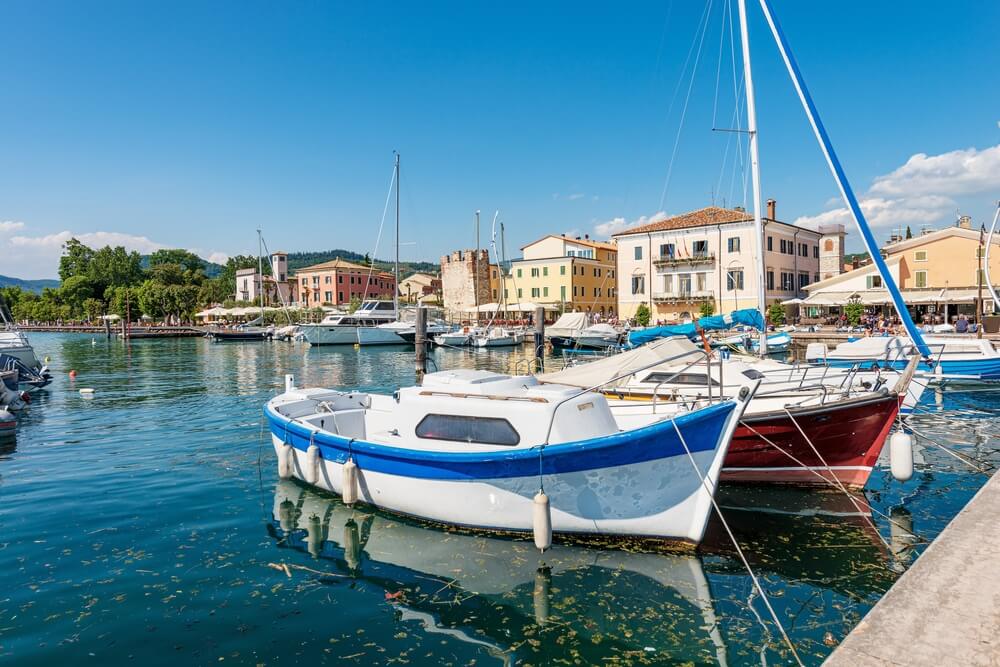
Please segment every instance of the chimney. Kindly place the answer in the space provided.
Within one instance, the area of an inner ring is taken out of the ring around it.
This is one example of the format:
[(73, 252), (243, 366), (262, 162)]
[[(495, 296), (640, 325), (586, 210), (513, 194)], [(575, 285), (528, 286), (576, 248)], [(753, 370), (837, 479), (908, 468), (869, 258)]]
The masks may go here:
[(734, 210), (740, 212), (745, 212), (745, 210), (743, 206), (736, 206), (735, 205)]
[(963, 229), (972, 229), (971, 216), (964, 215), (959, 218), (958, 226)]
[(776, 220), (776, 199), (768, 199), (766, 203), (767, 205), (767, 218), (771, 220)]

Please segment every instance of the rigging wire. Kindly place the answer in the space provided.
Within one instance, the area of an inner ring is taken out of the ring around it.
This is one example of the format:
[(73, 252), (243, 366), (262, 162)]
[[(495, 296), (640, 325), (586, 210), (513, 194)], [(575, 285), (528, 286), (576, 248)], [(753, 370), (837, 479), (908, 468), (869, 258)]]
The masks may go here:
[(375, 266), (375, 259), (382, 236), (385, 221), (394, 186), (396, 183), (396, 169), (394, 165), (389, 186), (374, 248), (370, 257), (371, 263), (369, 266), (368, 274), (364, 288), (362, 300), (367, 298), (368, 291)]
[(667, 174), (661, 194), (659, 206), (659, 210), (663, 210), (670, 183), (675, 162), (690, 100), (696, 73), (699, 65), (712, 7), (714, 0), (709, 0), (699, 25), (699, 33), (696, 38), (698, 46), (695, 59), (693, 64), (683, 107), (668, 166)]

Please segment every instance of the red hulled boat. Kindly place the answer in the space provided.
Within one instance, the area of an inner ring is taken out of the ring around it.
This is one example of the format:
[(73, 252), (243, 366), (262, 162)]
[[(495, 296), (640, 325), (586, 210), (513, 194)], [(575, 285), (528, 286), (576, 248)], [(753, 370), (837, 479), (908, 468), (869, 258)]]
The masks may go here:
[[(733, 437), (722, 471), (722, 480), (827, 485), (826, 479), (835, 478), (846, 486), (864, 487), (889, 435), (899, 409), (899, 395), (893, 392), (880, 392), (809, 407), (788, 407), (791, 416), (783, 410), (745, 414)], [(808, 442), (799, 428), (808, 435)]]

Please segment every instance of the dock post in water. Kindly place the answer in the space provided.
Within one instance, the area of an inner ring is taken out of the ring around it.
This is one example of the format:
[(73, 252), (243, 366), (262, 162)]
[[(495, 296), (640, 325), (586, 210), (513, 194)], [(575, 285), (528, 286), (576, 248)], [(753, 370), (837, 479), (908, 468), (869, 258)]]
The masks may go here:
[(534, 337), (534, 355), (539, 370), (543, 370), (543, 360), (545, 348), (545, 338), (544, 333), (545, 329), (544, 308), (540, 306), (535, 308), (534, 319), (535, 330)]
[(427, 317), (427, 308), (420, 306), (416, 311), (415, 334), (414, 340), (415, 350), (416, 375), (418, 384), (421, 383), (426, 371), (427, 337), (426, 339)]
[(106, 337), (108, 339), (112, 338), (112, 332), (110, 322), (106, 315), (102, 318)]

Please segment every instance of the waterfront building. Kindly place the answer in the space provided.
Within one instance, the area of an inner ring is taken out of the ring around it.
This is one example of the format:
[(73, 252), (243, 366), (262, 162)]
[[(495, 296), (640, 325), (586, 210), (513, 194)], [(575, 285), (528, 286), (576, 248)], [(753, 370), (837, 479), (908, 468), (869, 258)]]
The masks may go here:
[(577, 237), (562, 235), (547, 235), (521, 248), (523, 258), (511, 261), (503, 284), (504, 298), (508, 303), (531, 302), (556, 308), (561, 312), (584, 312), (609, 317), (617, 313), (616, 288), (616, 268), (618, 248), (615, 243), (591, 239), (588, 235)]
[(298, 290), (298, 302), (300, 306), (310, 308), (324, 306), (346, 306), (353, 300), (375, 299), (392, 300), (395, 294), (395, 280), (393, 274), (367, 266), (338, 259), (298, 269), (294, 277)]
[[(617, 285), (619, 317), (632, 318), (640, 304), (647, 304), (654, 320), (674, 320), (697, 315), (702, 304), (709, 303), (716, 313), (727, 313), (737, 309), (758, 307), (758, 286), (761, 273), (757, 238), (752, 214), (741, 208), (730, 209), (712, 206), (623, 231), (613, 236), (618, 244)], [(776, 218), (776, 201), (768, 199), (764, 227), (765, 246), (763, 271), (767, 304), (806, 296), (805, 287), (820, 279), (820, 265), (829, 254), (833, 257), (824, 264), (833, 267), (843, 254), (843, 226), (833, 226), (823, 233), (783, 222)]]
[(450, 313), (467, 313), (473, 311), (477, 306), (495, 301), (491, 284), (491, 274), (493, 270), (490, 264), (488, 250), (465, 249), (456, 251), (441, 257), (441, 289), (443, 308)]
[(270, 255), (270, 265), (273, 274), (261, 277), (256, 267), (237, 270), (235, 276), (236, 289), (234, 297), (236, 301), (245, 301), (250, 302), (257, 301), (263, 287), (265, 305), (277, 305), (295, 303), (297, 290), (293, 280), (289, 278), (287, 270), (287, 253), (279, 251)]
[[(899, 287), (916, 321), (933, 318), (950, 322), (963, 313), (974, 320), (981, 279), (983, 284), (984, 312), (992, 312), (991, 300), (980, 271), (981, 231), (973, 228), (970, 217), (964, 215), (956, 225), (938, 230), (924, 230), (917, 236), (907, 239), (897, 233), (881, 250), (891, 275)], [(844, 273), (807, 286), (808, 296), (801, 305), (801, 314), (808, 319), (822, 319), (832, 314), (839, 314), (845, 304), (855, 301), (878, 310), (891, 307), (891, 299), (874, 264), (869, 262)], [(991, 275), (1000, 275), (1000, 252), (995, 247), (990, 258)], [(994, 239), (994, 245), (1000, 245), (1000, 239)]]
[(442, 283), (439, 277), (431, 274), (417, 272), (400, 281), (400, 300), (407, 303), (439, 303), (442, 289)]

